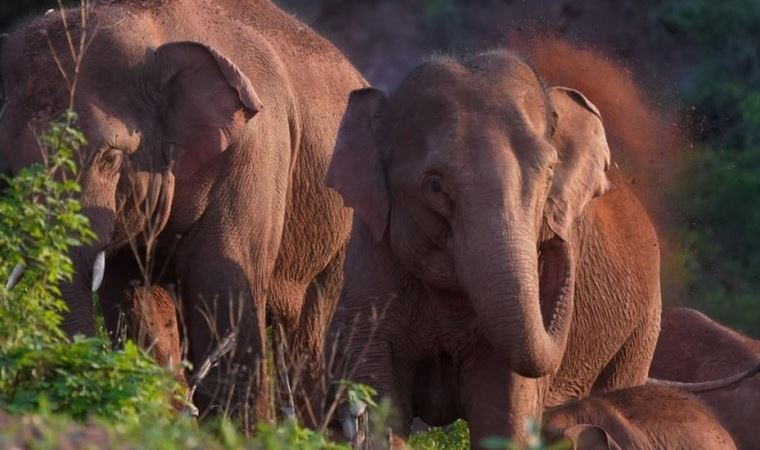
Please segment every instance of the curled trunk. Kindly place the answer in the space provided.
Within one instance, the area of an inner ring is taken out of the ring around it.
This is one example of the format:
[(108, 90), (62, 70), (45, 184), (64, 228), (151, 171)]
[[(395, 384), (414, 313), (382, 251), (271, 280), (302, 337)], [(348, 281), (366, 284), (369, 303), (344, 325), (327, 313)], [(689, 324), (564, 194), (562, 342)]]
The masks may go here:
[[(489, 263), (485, 265), (476, 263), (467, 264), (463, 275), (473, 306), (491, 344), (509, 360), (512, 370), (525, 377), (536, 378), (555, 373), (563, 358), (574, 307), (574, 267), (570, 245), (556, 237), (544, 242), (537, 253), (535, 242), (500, 230), (479, 234), (483, 242), (470, 246), (475, 253), (470, 260), (475, 262), (487, 255)], [(493, 242), (493, 236), (505, 236), (498, 242)]]

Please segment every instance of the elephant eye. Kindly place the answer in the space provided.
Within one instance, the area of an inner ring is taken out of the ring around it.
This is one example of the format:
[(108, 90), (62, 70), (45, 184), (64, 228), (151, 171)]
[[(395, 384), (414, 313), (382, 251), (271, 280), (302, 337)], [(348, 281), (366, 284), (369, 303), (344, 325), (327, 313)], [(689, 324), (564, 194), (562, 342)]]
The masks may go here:
[(441, 176), (433, 174), (429, 174), (423, 179), (422, 188), (423, 197), (426, 203), (436, 212), (445, 217), (449, 217), (451, 210), (451, 201), (443, 180)]
[(441, 182), (439, 178), (437, 177), (430, 177), (429, 181), (428, 179), (429, 186), (432, 192), (437, 193), (441, 193), (443, 192)]
[(436, 194), (445, 194), (443, 187), (442, 180), (440, 176), (436, 175), (428, 175), (424, 181), (425, 189), (430, 192)]
[(120, 170), (124, 157), (124, 153), (121, 149), (109, 144), (104, 144), (95, 156), (94, 162), (104, 174), (113, 175)]

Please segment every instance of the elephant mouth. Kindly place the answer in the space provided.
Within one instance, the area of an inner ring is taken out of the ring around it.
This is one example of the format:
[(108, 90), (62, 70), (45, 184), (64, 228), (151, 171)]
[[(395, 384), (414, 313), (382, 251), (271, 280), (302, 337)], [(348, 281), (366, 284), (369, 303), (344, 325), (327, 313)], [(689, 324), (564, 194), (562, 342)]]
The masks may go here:
[(556, 236), (542, 242), (538, 250), (538, 265), (540, 281), (540, 304), (544, 327), (550, 335), (555, 335), (558, 331), (559, 324), (565, 323), (573, 308), (574, 282), (574, 266), (571, 251), (571, 245)]

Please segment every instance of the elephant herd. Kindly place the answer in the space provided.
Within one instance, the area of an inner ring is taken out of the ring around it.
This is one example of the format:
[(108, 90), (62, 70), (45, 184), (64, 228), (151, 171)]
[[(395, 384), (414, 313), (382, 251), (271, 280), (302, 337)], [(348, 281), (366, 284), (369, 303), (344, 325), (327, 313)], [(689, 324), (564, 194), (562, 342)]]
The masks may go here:
[[(346, 370), (337, 376), (370, 385), (393, 405), (391, 445), (401, 448), (416, 417), (431, 425), (446, 425), (461, 417), (469, 422), (473, 448), (492, 435), (526, 440), (526, 419), (543, 420), (547, 439), (569, 438), (577, 448), (760, 448), (751, 432), (760, 418), (760, 383), (752, 371), (760, 362), (760, 344), (687, 309), (661, 310), (659, 246), (653, 223), (611, 157), (601, 113), (586, 95), (569, 87), (548, 87), (520, 55), (504, 50), (430, 59), (415, 69), (390, 95), (372, 88), (333, 45), (267, 0), (113, 0), (97, 3), (87, 12), (90, 41), (79, 69), (74, 107), (89, 143), (81, 168), (81, 205), (98, 239), (71, 252), (76, 276), (61, 287), (69, 308), (63, 326), (70, 335), (95, 333), (91, 289), (98, 289), (107, 328), (113, 334), (122, 325), (183, 379), (181, 345), (193, 367), (200, 367), (228, 336), (236, 341), (195, 385), (193, 401), (203, 413), (230, 413), (248, 426), (271, 415), (266, 363), (267, 325), (278, 324), (290, 354), (299, 356), (298, 377), (305, 393), (294, 400), (300, 419), (315, 427), (334, 389), (322, 389), (328, 359)], [(2, 42), (2, 83), (6, 106), (0, 127), (0, 170), (12, 174), (42, 158), (34, 132), (62, 112), (70, 95), (60, 73), (75, 70), (65, 32), (81, 35), (72, 10), (66, 27), (57, 13), (33, 18), (20, 26)], [(341, 408), (338, 421), (349, 439), (360, 445), (360, 424), (367, 416), (362, 404)]]

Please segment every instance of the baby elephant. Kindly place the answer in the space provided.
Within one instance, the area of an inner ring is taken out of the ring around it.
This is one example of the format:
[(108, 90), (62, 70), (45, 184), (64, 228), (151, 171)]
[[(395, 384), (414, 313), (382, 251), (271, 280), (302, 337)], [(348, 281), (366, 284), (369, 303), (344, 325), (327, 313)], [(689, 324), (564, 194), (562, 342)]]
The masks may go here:
[(613, 449), (634, 450), (658, 450), (662, 449), (677, 450), (736, 450), (735, 445), (729, 433), (721, 426), (708, 409), (695, 397), (682, 391), (660, 386), (640, 386), (591, 397), (555, 408), (545, 413), (543, 434), (547, 442), (554, 442), (564, 438), (572, 442), (573, 449), (582, 450)]

